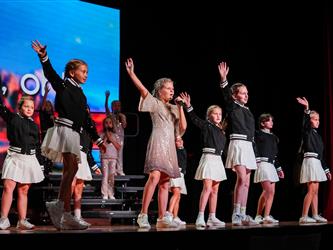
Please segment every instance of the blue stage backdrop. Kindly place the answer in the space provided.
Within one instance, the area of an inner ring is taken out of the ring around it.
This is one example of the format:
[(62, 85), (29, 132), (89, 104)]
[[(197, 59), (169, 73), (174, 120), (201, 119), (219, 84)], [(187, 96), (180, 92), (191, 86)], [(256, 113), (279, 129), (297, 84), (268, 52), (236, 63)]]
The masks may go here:
[[(119, 74), (120, 52), (120, 10), (75, 0), (61, 0), (57, 1), (51, 0), (36, 1), (26, 0), (10, 0), (1, 2), (1, 9), (0, 22), (1, 26), (0, 41), (0, 72), (3, 83), (2, 88), (7, 88), (6, 104), (12, 111), (16, 112), (16, 103), (22, 94), (27, 93), (35, 96), (35, 106), (38, 111), (44, 92), (44, 87), (47, 82), (42, 72), (41, 65), (37, 56), (31, 47), (31, 41), (36, 39), (47, 46), (47, 50), (53, 66), (58, 73), (62, 76), (65, 64), (71, 59), (76, 58), (82, 59), (87, 62), (89, 72), (87, 81), (83, 86), (91, 111), (97, 113), (104, 112), (105, 91), (109, 90), (111, 94), (109, 100), (119, 99)], [(6, 138), (6, 125), (0, 117), (0, 154), (4, 154), (8, 145)], [(53, 102), (55, 93), (52, 89), (48, 98)], [(2, 163), (0, 158), (0, 167)]]

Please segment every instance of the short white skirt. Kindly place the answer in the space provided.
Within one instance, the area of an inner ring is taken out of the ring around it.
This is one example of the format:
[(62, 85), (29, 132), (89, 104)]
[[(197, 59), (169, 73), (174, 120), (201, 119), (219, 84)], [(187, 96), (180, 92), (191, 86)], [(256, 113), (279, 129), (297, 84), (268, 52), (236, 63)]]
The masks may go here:
[(221, 156), (213, 154), (203, 153), (200, 160), (199, 165), (196, 171), (194, 179), (198, 180), (209, 179), (216, 181), (222, 181), (227, 179), (224, 166), (222, 160)]
[(231, 140), (228, 148), (228, 152), (226, 162), (226, 168), (230, 168), (234, 170), (234, 166), (240, 165), (244, 166), (248, 169), (253, 170), (257, 169), (257, 165), (252, 142), (243, 140)]
[(302, 163), (300, 177), (300, 183), (316, 182), (320, 182), (328, 180), (327, 179), (325, 172), (322, 167), (321, 161), (315, 158), (304, 158)]
[(37, 183), (41, 182), (45, 178), (40, 165), (35, 155), (29, 155), (21, 154), (8, 150), (7, 155), (4, 162), (2, 170), (2, 179), (10, 179), (16, 182), (24, 184)]
[(75, 176), (78, 179), (85, 180), (83, 181), (88, 181), (92, 180), (92, 176), (91, 172), (87, 159), (87, 155), (86, 153), (81, 151), (81, 163), (78, 164), (78, 170)]
[(276, 182), (280, 181), (275, 167), (272, 163), (266, 162), (260, 162), (259, 164), (258, 162), (257, 168), (254, 175), (254, 183), (257, 183), (265, 181)]
[(170, 188), (173, 187), (179, 187), (181, 191), (181, 194), (185, 194), (185, 195), (187, 194), (187, 190), (185, 182), (184, 175), (183, 173), (180, 173), (181, 177), (177, 178), (170, 178)]
[(80, 154), (80, 137), (79, 133), (68, 127), (64, 126), (55, 125), (55, 126), (48, 129), (43, 141), (41, 148), (42, 154), (43, 155), (48, 158), (54, 162), (59, 163), (63, 163), (63, 158), (62, 153), (71, 153), (77, 156), (78, 163), (82, 162), (81, 161)]

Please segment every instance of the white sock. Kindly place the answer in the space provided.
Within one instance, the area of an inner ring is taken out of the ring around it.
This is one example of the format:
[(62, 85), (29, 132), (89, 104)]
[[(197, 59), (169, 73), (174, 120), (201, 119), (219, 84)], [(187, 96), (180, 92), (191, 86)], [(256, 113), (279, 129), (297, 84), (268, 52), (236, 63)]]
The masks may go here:
[(233, 213), (235, 214), (239, 214), (240, 212), (240, 204), (239, 203), (235, 203), (234, 206)]
[(209, 213), (209, 218), (214, 219), (216, 218), (216, 213)]
[(198, 214), (198, 218), (204, 218), (204, 212), (199, 212)]
[(241, 207), (240, 210), (240, 214), (242, 215), (246, 215), (246, 207)]
[(81, 209), (74, 209), (74, 216), (77, 218), (81, 218)]

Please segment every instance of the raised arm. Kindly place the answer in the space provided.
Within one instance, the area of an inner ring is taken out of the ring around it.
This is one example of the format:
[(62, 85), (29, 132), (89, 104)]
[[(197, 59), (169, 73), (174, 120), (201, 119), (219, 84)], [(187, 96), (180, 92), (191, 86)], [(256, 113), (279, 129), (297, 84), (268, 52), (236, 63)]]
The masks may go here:
[(184, 102), (186, 107), (187, 113), (189, 114), (190, 118), (194, 125), (195, 125), (201, 129), (205, 124), (206, 122), (197, 116), (194, 111), (192, 106), (191, 105), (191, 99), (189, 94), (185, 92), (182, 92), (180, 95), (180, 96)]
[(304, 97), (297, 97), (296, 99), (298, 103), (304, 106), (304, 110), (309, 110), (309, 104), (306, 98)]
[(302, 105), (304, 107), (303, 130), (306, 131), (311, 128), (310, 119), (310, 115), (309, 104), (306, 98), (304, 97), (297, 97), (296, 99), (298, 103)]
[(139, 91), (142, 98), (144, 98), (147, 96), (148, 92), (148, 91), (146, 88), (138, 78), (134, 72), (134, 63), (132, 59), (133, 58), (128, 58), (125, 63), (126, 68), (127, 72), (134, 84), (137, 88)]
[(46, 49), (47, 45), (43, 45), (37, 40), (33, 41), (31, 45), (33, 50), (36, 52), (39, 57), (42, 64), (43, 70), (43, 72), (45, 76), (52, 86), (52, 87), (56, 92), (63, 88), (63, 79), (57, 74), (53, 68), (47, 55)]
[(3, 104), (3, 100), (2, 99), (4, 98), (2, 88), (1, 76), (0, 79), (0, 88), (1, 86), (0, 95), (0, 116), (7, 122), (15, 115)]
[(108, 106), (108, 102), (110, 94), (110, 91), (106, 91), (105, 94), (105, 109), (106, 115), (110, 115), (111, 111), (110, 113), (110, 110)]
[(182, 103), (186, 103), (185, 102), (181, 97), (182, 96), (178, 96), (175, 100), (177, 106), (179, 110), (179, 132), (181, 137), (185, 132), (187, 127), (187, 123)]
[(49, 93), (50, 88), (47, 83), (46, 85), (45, 83), (44, 92), (44, 97), (43, 95), (41, 110), (42, 110), (44, 111), (46, 107), (48, 93)]
[(221, 83), (226, 82), (227, 80), (227, 76), (229, 71), (229, 67), (227, 66), (226, 62), (223, 62), (222, 60), (222, 62), (218, 64), (218, 68), (221, 79)]

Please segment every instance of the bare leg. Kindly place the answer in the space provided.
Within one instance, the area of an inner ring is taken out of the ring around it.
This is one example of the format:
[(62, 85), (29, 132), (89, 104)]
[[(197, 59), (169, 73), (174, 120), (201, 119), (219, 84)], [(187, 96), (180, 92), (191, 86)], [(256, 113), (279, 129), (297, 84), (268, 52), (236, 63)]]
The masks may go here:
[(74, 190), (74, 210), (77, 209), (81, 209), (81, 204), (82, 196), (84, 185), (84, 180), (80, 179), (78, 179), (77, 178), (76, 183)]
[(155, 171), (150, 172), (149, 177), (145, 185), (142, 200), (142, 206), (141, 213), (147, 214), (148, 212), (148, 208), (152, 198), (157, 184), (158, 184), (160, 177), (161, 173), (159, 171), (153, 170)]
[(12, 180), (8, 179), (3, 179), (3, 190), (1, 204), (1, 217), (6, 218), (7, 218), (11, 207), (13, 196), (13, 192), (15, 188), (16, 184), (16, 182)]
[(200, 196), (199, 205), (199, 212), (204, 212), (209, 198), (212, 191), (212, 182), (214, 182), (210, 179), (204, 179), (203, 182), (203, 188)]
[(159, 182), (158, 199), (158, 203), (159, 219), (160, 219), (164, 216), (167, 209), (168, 198), (168, 194), (170, 177), (166, 174), (162, 172), (161, 173), (161, 174)]
[(319, 183), (310, 182), (306, 185), (308, 186), (308, 191), (304, 199), (302, 213), (302, 217), (308, 216), (309, 209), (312, 201), (317, 189), (315, 185)]
[(19, 182), (18, 187), (18, 191), (17, 189), (18, 194), (17, 207), (19, 220), (23, 220), (26, 219), (27, 210), (28, 202), (28, 191), (31, 185), (32, 184), (20, 184)]
[(63, 153), (63, 162), (64, 166), (63, 170), (63, 174), (60, 186), (59, 196), (59, 200), (60, 200), (64, 202), (64, 208), (65, 212), (70, 212), (71, 210), (70, 201), (71, 199), (72, 183), (78, 169), (78, 165), (76, 155), (69, 153)]
[(275, 192), (275, 183), (272, 183), (268, 181), (266, 181), (262, 183), (263, 187), (265, 191), (265, 201), (266, 199), (265, 206), (264, 217), (269, 216), (270, 214), (271, 208), (273, 203)]
[(209, 213), (216, 213), (217, 201), (218, 195), (218, 191), (220, 182), (212, 181), (212, 190), (209, 197)]
[(314, 215), (318, 215), (318, 197), (319, 183), (317, 182), (315, 183), (313, 183), (313, 191), (314, 193), (311, 204), (312, 212), (312, 216)]
[(237, 179), (234, 192), (234, 203), (239, 204), (241, 204), (241, 207), (246, 207), (249, 188), (250, 178), (251, 171), (245, 168), (247, 167), (244, 166), (238, 165), (234, 167), (236, 171), (237, 175)]
[(169, 207), (168, 211), (173, 214), (174, 217), (176, 217), (178, 216), (179, 204), (181, 195), (180, 191), (181, 191), (179, 187), (172, 187), (171, 190), (173, 194), (171, 198), (170, 197)]

